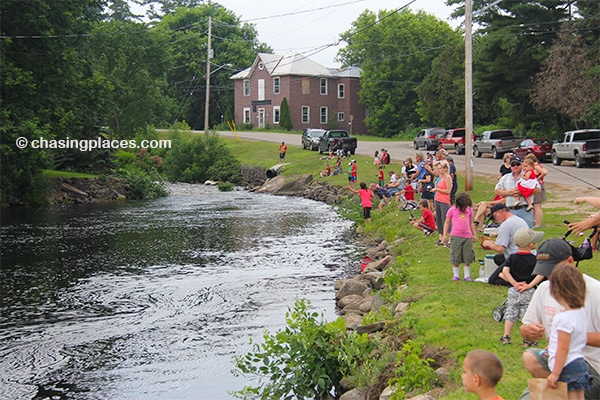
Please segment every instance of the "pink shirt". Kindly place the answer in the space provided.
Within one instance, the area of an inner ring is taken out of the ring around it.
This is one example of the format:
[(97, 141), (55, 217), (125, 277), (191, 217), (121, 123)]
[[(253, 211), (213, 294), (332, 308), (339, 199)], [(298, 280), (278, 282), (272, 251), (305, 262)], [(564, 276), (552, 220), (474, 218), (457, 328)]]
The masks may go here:
[[(451, 197), (450, 193), (443, 193), (435, 191), (435, 201), (442, 203), (451, 204)], [(448, 189), (446, 180), (444, 176), (442, 176), (439, 180), (436, 187), (439, 189), (444, 190)]]
[(452, 226), (450, 236), (455, 236), (465, 238), (473, 238), (473, 234), (471, 230), (471, 222), (474, 216), (473, 211), (471, 207), (467, 208), (465, 213), (461, 212), (459, 208), (454, 206), (447, 211), (446, 218), (451, 220)]
[(361, 199), (362, 206), (365, 207), (372, 207), (372, 203), (371, 198), (373, 194), (371, 190), (367, 189), (360, 189), (359, 188), (358, 193)]

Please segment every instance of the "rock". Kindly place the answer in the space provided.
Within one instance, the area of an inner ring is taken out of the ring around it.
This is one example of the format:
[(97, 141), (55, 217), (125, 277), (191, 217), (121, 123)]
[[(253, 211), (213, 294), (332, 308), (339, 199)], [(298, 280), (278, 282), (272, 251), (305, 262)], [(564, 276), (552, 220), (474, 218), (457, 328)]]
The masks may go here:
[(356, 305), (356, 309), (358, 309), (358, 305), (363, 301), (363, 297), (360, 295), (356, 294), (352, 294), (352, 295), (345, 296), (339, 299), (338, 304), (340, 308), (344, 308), (350, 305), (354, 304)]
[(409, 400), (435, 400), (435, 398), (429, 394), (420, 394), (416, 396), (408, 399)]
[(346, 327), (347, 330), (354, 330), (362, 325), (362, 315), (355, 313), (352, 312), (345, 315)]
[(369, 297), (366, 297), (359, 303), (358, 308), (361, 312), (366, 314), (372, 310), (373, 297), (371, 296), (367, 296)]
[(366, 398), (364, 392), (364, 390), (357, 388), (351, 390), (344, 393), (339, 399), (340, 400), (365, 400)]
[(394, 312), (394, 316), (396, 316), (403, 315), (407, 310), (410, 304), (405, 302), (401, 302), (395, 307)]
[(389, 386), (384, 389), (379, 397), (379, 400), (389, 400), (389, 399), (394, 392)]
[(390, 264), (392, 260), (392, 256), (389, 255), (385, 256), (385, 257), (370, 263), (366, 266), (365, 271), (369, 271), (373, 270), (382, 271)]
[(367, 289), (366, 285), (360, 282), (353, 280), (347, 280), (341, 287), (337, 293), (336, 296), (337, 299), (340, 299), (346, 296), (354, 294), (360, 295)]
[(439, 380), (445, 384), (448, 384), (450, 381), (450, 372), (447, 368), (443, 367), (441, 367), (437, 369), (436, 368), (435, 372)]
[(69, 197), (80, 198), (84, 198), (89, 197), (89, 194), (73, 186), (63, 182), (62, 185), (63, 190), (66, 192)]
[(357, 333), (361, 334), (366, 333), (368, 334), (380, 331), (382, 331), (386, 323), (382, 322), (378, 322), (376, 323), (370, 324), (368, 325), (360, 326), (355, 329)]

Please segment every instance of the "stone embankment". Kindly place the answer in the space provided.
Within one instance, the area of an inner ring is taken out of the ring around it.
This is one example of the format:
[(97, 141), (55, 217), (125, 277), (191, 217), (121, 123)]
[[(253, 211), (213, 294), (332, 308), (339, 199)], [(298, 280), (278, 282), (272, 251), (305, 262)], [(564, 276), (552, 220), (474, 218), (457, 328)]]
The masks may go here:
[(103, 178), (56, 178), (52, 179), (52, 184), (49, 195), (49, 202), (52, 204), (78, 204), (94, 202), (118, 200), (124, 200), (131, 196), (132, 189), (130, 183), (124, 179), (112, 176)]

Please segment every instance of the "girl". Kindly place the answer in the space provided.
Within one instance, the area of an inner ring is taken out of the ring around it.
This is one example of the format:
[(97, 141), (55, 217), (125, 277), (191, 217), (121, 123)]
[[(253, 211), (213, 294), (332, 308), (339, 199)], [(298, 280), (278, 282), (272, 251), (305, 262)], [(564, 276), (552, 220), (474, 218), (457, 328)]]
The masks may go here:
[(472, 281), (470, 274), (470, 264), (475, 261), (475, 256), (473, 248), (473, 242), (477, 240), (476, 235), (474, 221), (474, 215), (472, 207), (472, 201), (470, 197), (467, 193), (462, 192), (456, 196), (456, 204), (448, 210), (443, 228), (442, 243), (446, 244), (451, 224), (451, 231), (450, 260), (453, 266), (453, 281), (459, 281), (460, 264), (464, 263), (464, 281)]
[(551, 372), (547, 379), (548, 385), (555, 389), (557, 381), (567, 382), (568, 400), (584, 400), (584, 389), (591, 387), (592, 378), (588, 371), (587, 365), (581, 352), (586, 345), (588, 320), (584, 308), (586, 292), (586, 284), (582, 274), (577, 268), (567, 262), (561, 262), (554, 269), (549, 277), (550, 285), (550, 295), (565, 309), (554, 316), (550, 333), (548, 351), (548, 365)]
[(379, 151), (375, 149), (374, 158), (373, 164), (376, 165), (380, 165), (381, 163), (381, 161), (379, 155)]
[(525, 160), (530, 159), (534, 162), (534, 171), (539, 182), (541, 191), (538, 195), (533, 195), (533, 200), (534, 228), (541, 228), (542, 224), (543, 216), (542, 203), (546, 202), (546, 192), (544, 183), (544, 179), (549, 172), (543, 167), (542, 167), (537, 158), (534, 154), (531, 153), (525, 156)]
[(432, 191), (435, 195), (434, 199), (436, 222), (438, 229), (439, 240), (438, 241), (438, 245), (442, 244), (443, 231), (447, 213), (451, 206), (452, 177), (448, 174), (448, 164), (437, 161), (434, 164), (434, 171), (438, 178)]
[(533, 205), (532, 192), (539, 186), (539, 182), (534, 169), (535, 165), (534, 161), (530, 159), (525, 159), (522, 164), (523, 166), (523, 174), (519, 180), (517, 184), (520, 193), (525, 199), (527, 203), (527, 211), (533, 210)]
[(366, 223), (369, 223), (371, 219), (370, 213), (372, 208), (372, 200), (370, 200), (376, 196), (371, 190), (367, 188), (366, 182), (360, 182), (360, 189), (356, 190), (349, 185), (348, 188), (353, 192), (358, 194), (361, 199), (361, 203), (363, 207), (363, 212), (364, 218)]

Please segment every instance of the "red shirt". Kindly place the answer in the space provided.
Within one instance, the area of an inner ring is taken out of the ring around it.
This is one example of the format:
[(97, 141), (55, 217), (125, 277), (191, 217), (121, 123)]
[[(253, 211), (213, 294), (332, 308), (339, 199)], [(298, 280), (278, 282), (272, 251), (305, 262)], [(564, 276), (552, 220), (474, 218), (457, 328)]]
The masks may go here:
[(404, 195), (406, 200), (413, 200), (414, 202), (415, 195), (413, 187), (410, 185), (409, 185), (403, 190), (405, 190)]
[(436, 225), (435, 222), (435, 218), (432, 212), (428, 208), (423, 210), (422, 215), (424, 222), (425, 225), (434, 229), (435, 229)]

